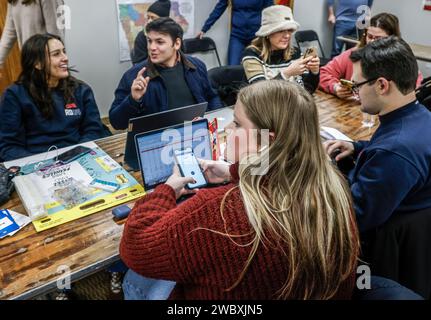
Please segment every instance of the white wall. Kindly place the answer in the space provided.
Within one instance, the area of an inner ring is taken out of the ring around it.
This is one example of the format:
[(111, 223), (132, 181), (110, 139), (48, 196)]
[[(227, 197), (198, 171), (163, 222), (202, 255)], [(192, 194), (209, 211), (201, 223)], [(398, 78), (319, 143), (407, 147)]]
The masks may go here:
[[(119, 56), (118, 27), (116, 0), (64, 0), (71, 9), (71, 29), (66, 31), (66, 47), (71, 65), (75, 66), (79, 71), (77, 77), (87, 82), (92, 88), (95, 94), (99, 109), (102, 117), (107, 116), (112, 102), (115, 90), (121, 77), (126, 70), (131, 67), (131, 62), (120, 63)], [(217, 43), (222, 62), (226, 64), (227, 56), (228, 28), (228, 14), (225, 13), (208, 33)], [(199, 30), (218, 0), (195, 0), (195, 35)], [(207, 55), (203, 58), (209, 68), (216, 65), (216, 58), (211, 55)]]
[[(426, 11), (422, 10), (422, 0), (374, 0), (372, 11), (372, 15), (382, 12), (388, 12), (397, 15), (400, 21), (400, 26), (403, 38), (408, 42), (431, 46), (431, 40), (430, 32), (431, 28), (431, 11)], [(313, 29), (318, 33), (326, 54), (329, 57), (332, 44), (332, 30), (327, 22), (327, 9), (325, 0), (299, 0), (294, 2), (294, 17), (301, 25), (301, 29)], [(426, 63), (418, 61), (419, 67), (425, 77), (431, 75), (431, 63)]]
[[(431, 36), (430, 32), (431, 28), (431, 11), (426, 11), (422, 10), (423, 0), (411, 0), (407, 1), (403, 0), (375, 0), (372, 10), (373, 14), (384, 12), (389, 12), (396, 15), (400, 21), (400, 28), (402, 36), (407, 42), (430, 46), (431, 46)], [(418, 61), (419, 68), (425, 77), (431, 76), (431, 63), (427, 63), (423, 61)]]
[(332, 46), (332, 28), (330, 28), (327, 19), (328, 19), (326, 1), (324, 0), (298, 0), (294, 2), (294, 8), (293, 10), (294, 18), (300, 25), (299, 30), (306, 30), (310, 29), (314, 30), (318, 33), (319, 39), (322, 45), (325, 52), (326, 57), (330, 57), (330, 54)]

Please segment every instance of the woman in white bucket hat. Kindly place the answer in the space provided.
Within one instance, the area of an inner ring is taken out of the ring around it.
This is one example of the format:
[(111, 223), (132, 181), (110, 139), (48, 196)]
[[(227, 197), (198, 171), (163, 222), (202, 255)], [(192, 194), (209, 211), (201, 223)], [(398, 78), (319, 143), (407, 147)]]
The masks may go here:
[(274, 5), (263, 10), (261, 27), (256, 33), (256, 37), (251, 44), (244, 52), (244, 56), (242, 61), (248, 81), (251, 83), (262, 80), (281, 79), (289, 81), (295, 81), (305, 88), (311, 93), (315, 91), (319, 82), (319, 69), (320, 61), (318, 57), (311, 56), (306, 58), (301, 57), (300, 49), (292, 48), (291, 43), (292, 34), (298, 29), (299, 25), (294, 19), (290, 7), (279, 5)]

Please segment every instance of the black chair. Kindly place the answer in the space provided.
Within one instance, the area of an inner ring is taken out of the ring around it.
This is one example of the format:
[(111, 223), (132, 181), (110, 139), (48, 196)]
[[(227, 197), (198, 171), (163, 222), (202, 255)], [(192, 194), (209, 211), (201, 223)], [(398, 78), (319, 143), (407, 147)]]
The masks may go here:
[(385, 224), (373, 230), (361, 235), (362, 248), (364, 261), (370, 264), (371, 271), (373, 275), (379, 276), (391, 279), (412, 290), (427, 299), (431, 299), (431, 207), (420, 211), (394, 214)]
[(216, 46), (215, 42), (210, 38), (208, 37), (203, 37), (202, 39), (196, 38), (194, 38), (184, 39), (183, 44), (183, 52), (187, 54), (192, 54), (202, 52), (215, 51), (216, 56), (219, 64), (219, 66), (221, 66), (221, 62), (219, 56)]
[(424, 105), (427, 109), (431, 111), (431, 77), (428, 77), (424, 79), (423, 80), (420, 87), (416, 89), (416, 96), (419, 102)]
[(330, 60), (331, 59), (326, 58), (321, 43), (317, 34), (314, 30), (304, 30), (300, 31), (295, 32), (295, 39), (297, 43), (297, 45), (301, 50), (302, 52), (301, 45), (303, 43), (310, 42), (314, 42), (315, 40), (318, 44), (320, 53), (319, 57), (320, 59), (320, 65), (323, 66), (327, 64)]
[(235, 104), (238, 91), (244, 86), (248, 85), (248, 82), (242, 65), (235, 65), (233, 66), (225, 66), (217, 67), (213, 68), (208, 71), (208, 77), (212, 86), (218, 93), (221, 99), (225, 106), (230, 106)]

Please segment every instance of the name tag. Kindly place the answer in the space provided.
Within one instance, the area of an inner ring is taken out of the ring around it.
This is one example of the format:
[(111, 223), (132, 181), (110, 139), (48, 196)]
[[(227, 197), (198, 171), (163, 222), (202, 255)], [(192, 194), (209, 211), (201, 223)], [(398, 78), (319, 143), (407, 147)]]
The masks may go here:
[(80, 109), (65, 109), (65, 115), (68, 116), (81, 116), (81, 114), (82, 114)]

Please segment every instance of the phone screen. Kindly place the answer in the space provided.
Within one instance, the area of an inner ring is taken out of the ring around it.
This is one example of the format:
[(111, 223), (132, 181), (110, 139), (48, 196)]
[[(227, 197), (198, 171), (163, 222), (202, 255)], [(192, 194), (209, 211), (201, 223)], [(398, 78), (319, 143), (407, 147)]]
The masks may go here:
[(345, 79), (340, 79), (340, 83), (344, 86), (348, 88), (348, 89), (352, 89), (353, 85), (353, 82)]
[(311, 47), (307, 48), (303, 56), (304, 59), (310, 56), (314, 56), (313, 57), (317, 56), (317, 52), (315, 47)]
[(73, 161), (77, 159), (81, 156), (91, 151), (91, 149), (83, 146), (77, 146), (59, 155), (58, 156), (57, 160), (58, 160), (65, 164)]
[(193, 184), (191, 183), (187, 184), (187, 188), (190, 189), (199, 188), (207, 186), (207, 182), (196, 157), (193, 152), (192, 148), (187, 148), (183, 150), (175, 150), (174, 152), (176, 161), (180, 169), (182, 176), (187, 177), (192, 177), (197, 182)]

